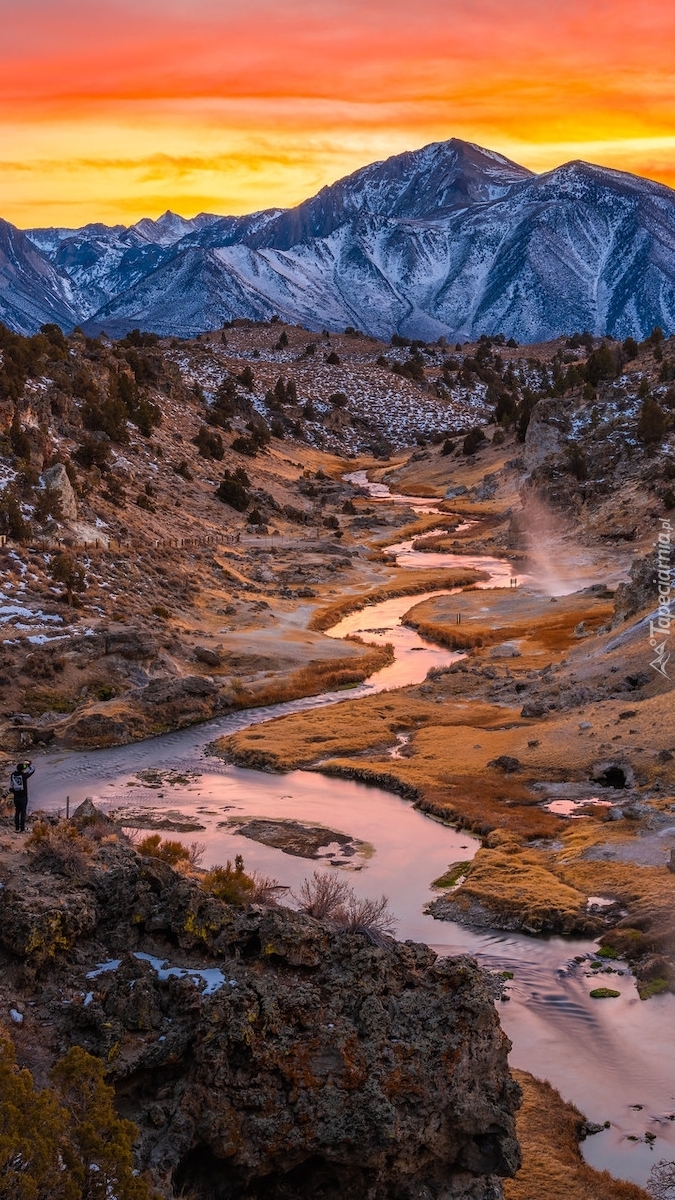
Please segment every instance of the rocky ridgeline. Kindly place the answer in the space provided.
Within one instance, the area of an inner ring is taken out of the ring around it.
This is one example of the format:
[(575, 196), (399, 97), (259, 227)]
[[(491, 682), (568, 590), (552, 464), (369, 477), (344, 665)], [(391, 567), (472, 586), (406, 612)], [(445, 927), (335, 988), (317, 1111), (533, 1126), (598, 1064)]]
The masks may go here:
[(672, 246), (675, 196), (671, 188), (637, 177), (575, 160), (539, 176), (490, 150), (452, 138), (366, 166), (290, 210), (272, 209), (237, 218), (203, 213), (188, 221), (168, 211), (156, 221), (145, 218), (129, 228), (95, 224), (76, 229), (33, 229), (26, 234), (0, 219), (0, 245), (5, 283), (0, 301), (0, 317), (15, 330), (33, 332), (44, 321), (57, 321), (65, 330), (84, 323), (87, 331), (125, 333), (139, 324), (164, 335), (190, 336), (238, 316), (263, 321), (277, 314), (315, 329), (339, 329), (354, 323), (379, 336), (466, 338), (499, 331), (532, 342), (581, 327), (620, 336), (644, 336), (654, 324), (674, 327)]
[(137, 1163), (162, 1190), (190, 1185), (198, 1197), (339, 1197), (500, 1200), (502, 1176), (513, 1175), (520, 1162), (513, 1121), (520, 1094), (507, 1069), (508, 1042), (500, 1028), (488, 984), (471, 958), (439, 959), (428, 947), (410, 942), (374, 946), (366, 933), (339, 933), (303, 914), (272, 906), (230, 907), (156, 858), (142, 857), (91, 812), (68, 826), (55, 826), (26, 853), (0, 851), (0, 938), (3, 962), (2, 1004), (20, 1017), (16, 1035), (21, 1059), (54, 1059), (76, 1043), (102, 1058), (116, 1087), (120, 1111), (138, 1124)]

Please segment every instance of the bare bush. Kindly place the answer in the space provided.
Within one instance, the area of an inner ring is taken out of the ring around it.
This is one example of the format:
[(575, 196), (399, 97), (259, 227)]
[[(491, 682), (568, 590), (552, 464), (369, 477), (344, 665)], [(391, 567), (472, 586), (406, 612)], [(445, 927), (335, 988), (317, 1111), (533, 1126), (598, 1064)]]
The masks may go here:
[(292, 896), (300, 910), (317, 919), (327, 921), (338, 928), (351, 932), (363, 932), (377, 945), (395, 933), (396, 921), (389, 909), (388, 899), (384, 894), (378, 899), (359, 897), (344, 879), (340, 878), (336, 873), (315, 871), (310, 879), (306, 879), (301, 886), (298, 894)]
[(91, 841), (95, 843), (99, 843), (107, 839), (118, 840), (119, 831), (113, 822), (102, 816), (95, 819), (87, 821), (83, 828), (86, 829), (86, 837)]
[(368, 898), (360, 898), (349, 888), (350, 895), (344, 907), (336, 913), (336, 922), (343, 928), (349, 931), (359, 931), (379, 935), (383, 937), (392, 936), (395, 930), (396, 922), (388, 907), (388, 898), (383, 893), (379, 900)]
[(281, 884), (274, 878), (262, 875), (255, 870), (252, 874), (255, 887), (252, 898), (255, 903), (271, 906), (276, 906), (278, 902), (278, 897), (277, 893), (288, 890), (286, 886)]
[(206, 851), (206, 843), (196, 842), (191, 842), (188, 848), (189, 863), (192, 868), (196, 868), (200, 866)]
[(314, 871), (312, 877), (303, 881), (298, 894), (291, 893), (300, 910), (317, 919), (329, 920), (334, 918), (336, 913), (346, 902), (351, 890), (346, 881), (340, 878), (337, 874), (318, 871)]
[(675, 1200), (675, 1162), (671, 1161), (661, 1160), (651, 1168), (647, 1182), (647, 1191), (656, 1200)]

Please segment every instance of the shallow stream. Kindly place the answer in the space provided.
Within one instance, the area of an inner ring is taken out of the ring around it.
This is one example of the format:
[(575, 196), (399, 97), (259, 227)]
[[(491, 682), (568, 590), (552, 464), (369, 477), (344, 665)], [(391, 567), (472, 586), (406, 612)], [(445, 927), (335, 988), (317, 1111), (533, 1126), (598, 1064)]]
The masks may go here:
[[(594, 942), (475, 931), (435, 920), (422, 910), (434, 893), (430, 885), (451, 863), (471, 859), (479, 841), (417, 812), (411, 804), (381, 789), (306, 771), (275, 775), (227, 766), (205, 750), (215, 738), (277, 717), (422, 681), (431, 667), (446, 665), (460, 656), (429, 643), (399, 623), (406, 610), (426, 597), (419, 595), (372, 604), (347, 617), (327, 633), (335, 638), (359, 632), (372, 641), (393, 643), (397, 660), (358, 688), (239, 713), (134, 745), (86, 753), (55, 750), (42, 758), (32, 784), (31, 807), (62, 811), (69, 795), (71, 809), (88, 795), (107, 811), (124, 809), (128, 822), (146, 826), (153, 819), (179, 827), (168, 836), (205, 845), (205, 867), (242, 854), (247, 865), (295, 890), (314, 869), (328, 869), (340, 858), (329, 838), (318, 859), (301, 858), (244, 837), (228, 824), (231, 817), (260, 817), (311, 822), (360, 840), (369, 848), (340, 863), (354, 889), (363, 896), (387, 895), (398, 923), (397, 937), (425, 941), (441, 954), (472, 953), (486, 968), (513, 973), (508, 1000), (499, 1004), (501, 1022), (513, 1043), (511, 1063), (549, 1080), (593, 1122), (611, 1121), (611, 1128), (585, 1141), (583, 1149), (588, 1163), (644, 1184), (651, 1165), (662, 1158), (675, 1159), (675, 1072), (670, 1048), (675, 1020), (675, 996), (667, 995), (640, 1002), (631, 975), (604, 975), (601, 980), (622, 993), (618, 1000), (590, 1000), (589, 993), (598, 978), (589, 968)], [(416, 553), (408, 542), (390, 547), (407, 568), (474, 566), (490, 574), (484, 587), (504, 586), (513, 573), (509, 562), (473, 556)], [(403, 497), (399, 500), (422, 512), (438, 511), (432, 501)], [(374, 500), (392, 499), (384, 485), (369, 485)]]

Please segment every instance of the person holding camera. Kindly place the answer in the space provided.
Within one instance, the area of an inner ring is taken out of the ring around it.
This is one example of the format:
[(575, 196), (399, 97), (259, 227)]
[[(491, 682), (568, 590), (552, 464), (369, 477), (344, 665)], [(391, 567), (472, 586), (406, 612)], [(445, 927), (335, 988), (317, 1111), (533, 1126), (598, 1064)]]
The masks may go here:
[(16, 770), (12, 773), (10, 781), (10, 789), (13, 794), (15, 813), (15, 831), (20, 832), (25, 832), (25, 823), (28, 801), (27, 780), (33, 774), (35, 769), (30, 760), (17, 763)]

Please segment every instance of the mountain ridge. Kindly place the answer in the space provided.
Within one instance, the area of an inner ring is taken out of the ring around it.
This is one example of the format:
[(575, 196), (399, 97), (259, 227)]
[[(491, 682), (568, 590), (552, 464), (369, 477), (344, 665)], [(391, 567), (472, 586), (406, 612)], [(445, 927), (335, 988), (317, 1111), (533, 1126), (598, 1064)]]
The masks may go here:
[(144, 218), (130, 227), (92, 223), (77, 230), (38, 229), (16, 232), (19, 252), (11, 262), (0, 259), (0, 318), (23, 333), (39, 328), (41, 312), (66, 328), (81, 323), (87, 332), (119, 335), (138, 325), (165, 336), (192, 336), (241, 316), (265, 321), (275, 314), (292, 323), (336, 330), (352, 324), (380, 338), (397, 333), (424, 339), (470, 340), (482, 333), (503, 333), (520, 341), (540, 341), (586, 328), (596, 335), (644, 337), (657, 324), (668, 332), (675, 328), (675, 191), (654, 181), (576, 160), (538, 175), (499, 154), (453, 138), (368, 165), (326, 187), (293, 209), (267, 209), (239, 217), (203, 213), (188, 219), (168, 211), (155, 220)]

